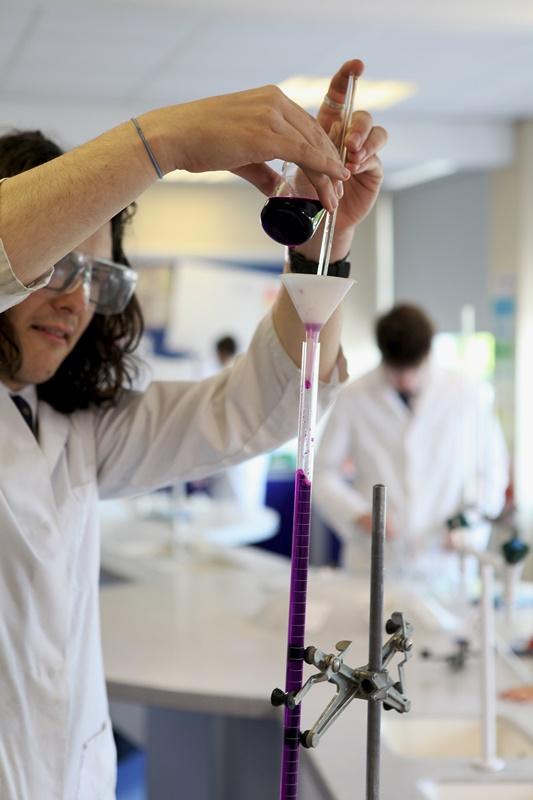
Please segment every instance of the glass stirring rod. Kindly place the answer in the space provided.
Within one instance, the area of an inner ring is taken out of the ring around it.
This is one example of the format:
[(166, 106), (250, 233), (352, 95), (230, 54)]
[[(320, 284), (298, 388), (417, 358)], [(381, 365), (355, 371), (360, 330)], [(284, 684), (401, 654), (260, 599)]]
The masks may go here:
[[(328, 271), (336, 219), (337, 209), (333, 213), (329, 212), (326, 213), (325, 223), (317, 272), (318, 275), (327, 275)], [(351, 119), (357, 79), (354, 74), (350, 74), (349, 76), (344, 107), (344, 111), (339, 150), (343, 164), (346, 162), (346, 150), (345, 139), (348, 127)]]

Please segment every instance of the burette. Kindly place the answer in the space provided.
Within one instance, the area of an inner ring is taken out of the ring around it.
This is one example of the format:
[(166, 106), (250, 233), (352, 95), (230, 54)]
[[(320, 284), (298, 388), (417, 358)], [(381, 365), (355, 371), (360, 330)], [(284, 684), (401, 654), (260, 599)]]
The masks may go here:
[[(337, 209), (333, 212), (327, 212), (325, 220), (323, 235), (317, 273), (319, 275), (327, 275), (336, 220)], [(356, 86), (357, 80), (353, 74), (350, 74), (347, 87), (339, 150), (343, 164), (346, 162), (347, 147), (345, 141), (348, 128), (351, 119)]]
[[(327, 212), (317, 275), (292, 274), (283, 276), (282, 280), (288, 291), (305, 328), (305, 339), (302, 348), (298, 433), (297, 465), (295, 475), (287, 654), (285, 693), (295, 694), (301, 689), (303, 676), (305, 626), (311, 519), (311, 496), (319, 372), (320, 331), (354, 282), (344, 278), (332, 277), (327, 275), (336, 216)], [(300, 726), (301, 706), (286, 707), (284, 713), (280, 800), (297, 800), (300, 752)], [(351, 118), (356, 78), (350, 74), (347, 88), (339, 149), (344, 164), (346, 155), (345, 136)]]

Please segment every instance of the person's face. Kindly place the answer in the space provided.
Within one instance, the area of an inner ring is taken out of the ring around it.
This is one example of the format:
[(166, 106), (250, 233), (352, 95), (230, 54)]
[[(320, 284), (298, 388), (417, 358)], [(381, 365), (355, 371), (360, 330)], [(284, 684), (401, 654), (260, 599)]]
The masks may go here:
[(229, 366), (233, 363), (235, 356), (225, 351), (217, 351), (219, 363), (221, 367), (225, 367)]
[[(22, 356), (21, 368), (13, 378), (1, 378), (10, 389), (17, 391), (29, 384), (41, 384), (53, 376), (65, 358), (73, 349), (90, 322), (94, 313), (94, 305), (87, 304), (83, 282), (72, 291), (61, 293), (44, 288), (36, 291), (25, 300), (7, 311), (6, 315), (15, 332)], [(95, 257), (110, 259), (112, 250), (111, 224), (107, 223), (76, 248), (79, 252)]]
[(385, 374), (389, 383), (396, 391), (408, 394), (417, 394), (422, 387), (427, 366), (427, 360), (424, 360), (421, 364), (415, 367), (405, 367), (401, 368), (384, 365)]

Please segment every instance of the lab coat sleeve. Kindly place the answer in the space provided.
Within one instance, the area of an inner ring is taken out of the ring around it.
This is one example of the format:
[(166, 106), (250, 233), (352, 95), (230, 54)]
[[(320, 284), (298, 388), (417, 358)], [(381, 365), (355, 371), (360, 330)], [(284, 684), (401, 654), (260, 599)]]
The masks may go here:
[[(29, 287), (21, 283), (13, 271), (2, 241), (0, 238), (0, 313), (2, 313), (11, 307), (26, 299), (31, 293), (47, 285), (53, 272), (53, 268), (51, 268), (38, 280), (33, 282)], [(0, 192), (1, 190), (1, 183), (6, 179), (0, 179)]]
[[(204, 381), (194, 382), (153, 382), (144, 393), (131, 393), (115, 408), (94, 412), (96, 465), (100, 496), (105, 497), (125, 496), (151, 490), (183, 480), (199, 479), (260, 453), (274, 448), (296, 435), (298, 410), (300, 371), (287, 356), (274, 330), (271, 313), (260, 323), (247, 353), (240, 357), (233, 366)], [(319, 404), (323, 410), (337, 390), (338, 378), (336, 373), (328, 385), (322, 384), (319, 391)]]
[(352, 395), (345, 390), (339, 396), (332, 409), (317, 450), (313, 488), (315, 504), (326, 523), (345, 539), (352, 539), (356, 532), (355, 520), (362, 515), (370, 513), (370, 505), (361, 493), (346, 481), (342, 474), (343, 467), (348, 460), (353, 461), (357, 473), (357, 442), (351, 423), (354, 412)]
[(478, 423), (478, 455), (477, 459), (478, 469), (478, 493), (480, 510), (490, 518), (495, 518), (502, 512), (505, 502), (505, 494), (510, 478), (510, 467), (508, 454), (502, 429), (491, 404), (486, 398), (481, 395), (479, 401), (479, 405), (477, 417)]
[(49, 281), (53, 271), (53, 267), (37, 281), (33, 282), (30, 286), (26, 286), (18, 280), (12, 269), (7, 255), (2, 242), (0, 239), (0, 313), (3, 313), (11, 307), (23, 301), (31, 294), (35, 291), (46, 286)]

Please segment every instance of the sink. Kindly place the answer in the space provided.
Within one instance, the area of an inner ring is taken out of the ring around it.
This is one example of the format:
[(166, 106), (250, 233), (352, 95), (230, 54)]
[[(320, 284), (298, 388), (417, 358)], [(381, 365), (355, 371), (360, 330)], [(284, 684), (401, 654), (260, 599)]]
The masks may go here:
[[(425, 718), (407, 718), (387, 719), (383, 720), (382, 733), (384, 743), (395, 753), (403, 757), (427, 759), (441, 758), (474, 760), (481, 756), (481, 725), (479, 719), (454, 717), (427, 717)], [(533, 740), (515, 724), (502, 717), (497, 717), (497, 755), (504, 759), (533, 758)], [(533, 800), (533, 787), (530, 787), (531, 800)], [(504, 800), (512, 800), (507, 795)]]
[(513, 782), (495, 781), (490, 783), (486, 782), (480, 783), (465, 783), (449, 782), (438, 784), (429, 784), (421, 788), (428, 800), (533, 800), (533, 782)]

